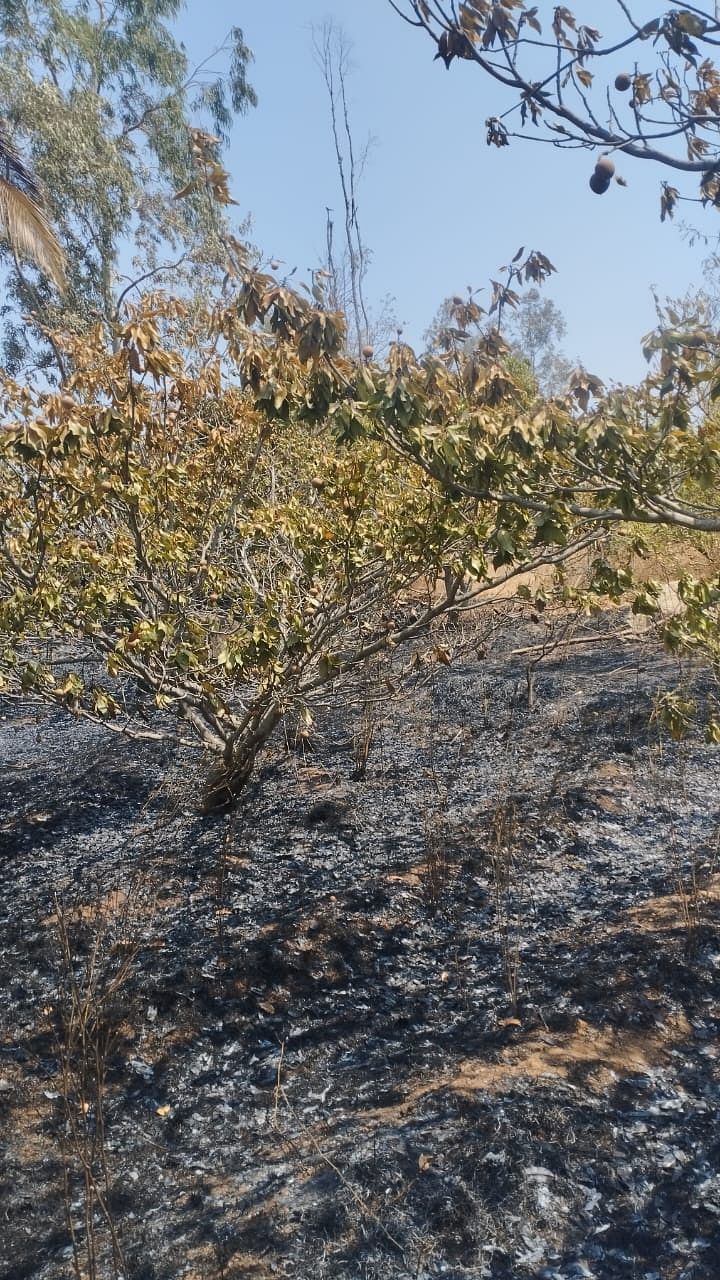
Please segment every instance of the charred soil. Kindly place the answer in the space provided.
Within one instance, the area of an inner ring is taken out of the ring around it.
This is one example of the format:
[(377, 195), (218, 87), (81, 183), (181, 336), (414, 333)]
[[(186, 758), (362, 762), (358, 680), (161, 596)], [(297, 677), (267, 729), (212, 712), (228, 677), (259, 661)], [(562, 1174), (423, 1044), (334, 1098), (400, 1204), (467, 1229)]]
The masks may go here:
[[(233, 814), (203, 819), (196, 810), (202, 778), (196, 762), (175, 749), (114, 739), (62, 715), (12, 701), (0, 706), (0, 960), (3, 990), (0, 1053), (0, 1274), (7, 1280), (57, 1280), (79, 1273), (136, 1280), (256, 1277), (483, 1280), (714, 1280), (720, 1273), (720, 883), (718, 861), (720, 755), (698, 737), (671, 744), (650, 723), (654, 692), (678, 680), (678, 668), (649, 637), (619, 638), (599, 625), (546, 655), (528, 682), (527, 662), (538, 628), (501, 633), (488, 653), (422, 669), (413, 689), (376, 709), (365, 775), (358, 778), (356, 741), (367, 729), (367, 709), (349, 700), (320, 716), (316, 738), (293, 753), (277, 745)], [(679, 674), (707, 693), (702, 671)]]

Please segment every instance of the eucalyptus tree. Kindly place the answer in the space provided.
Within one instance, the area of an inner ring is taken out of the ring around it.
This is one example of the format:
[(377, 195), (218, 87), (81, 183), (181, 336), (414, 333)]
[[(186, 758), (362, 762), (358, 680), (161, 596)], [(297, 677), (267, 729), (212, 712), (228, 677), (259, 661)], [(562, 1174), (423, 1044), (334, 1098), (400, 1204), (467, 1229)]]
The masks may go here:
[(16, 260), (7, 246), (0, 254), (6, 268), (4, 358), (8, 369), (16, 370), (32, 361), (61, 367), (59, 352), (42, 339), (42, 331), (59, 325), (81, 330), (94, 321), (113, 319), (121, 293), (136, 275), (178, 285), (185, 267), (188, 277), (221, 262), (222, 212), (201, 185), (180, 202), (171, 199), (194, 172), (189, 123), (202, 124), (223, 142), (235, 115), (256, 103), (246, 72), (251, 55), (237, 26), (231, 29), (224, 46), (194, 68), (172, 28), (184, 0), (0, 0), (0, 116), (5, 117), (9, 145), (25, 154), (45, 192), (48, 215), (66, 254), (67, 288), (61, 299), (50, 278)]
[(506, 327), (506, 335), (514, 354), (526, 360), (540, 391), (546, 395), (561, 394), (566, 388), (574, 368), (565, 356), (560, 345), (566, 333), (565, 317), (551, 298), (543, 298), (536, 286), (525, 292), (510, 315)]

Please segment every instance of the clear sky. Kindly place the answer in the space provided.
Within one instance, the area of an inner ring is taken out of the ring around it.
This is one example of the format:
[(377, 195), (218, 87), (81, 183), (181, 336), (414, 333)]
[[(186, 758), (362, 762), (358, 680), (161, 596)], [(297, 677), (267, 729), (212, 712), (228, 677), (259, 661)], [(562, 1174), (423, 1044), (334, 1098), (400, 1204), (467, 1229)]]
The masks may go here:
[[(370, 135), (375, 139), (360, 194), (360, 227), (373, 256), (367, 289), (371, 303), (391, 293), (408, 341), (419, 342), (443, 297), (485, 283), (522, 245), (544, 251), (559, 271), (544, 289), (567, 319), (566, 354), (608, 380), (635, 381), (645, 372), (639, 341), (655, 322), (651, 285), (663, 296), (678, 296), (700, 281), (704, 248), (689, 246), (673, 223), (659, 223), (659, 181), (669, 173), (648, 162), (628, 161), (617, 166), (629, 183), (598, 198), (587, 188), (594, 161), (586, 151), (566, 152), (518, 141), (500, 151), (485, 144), (485, 119), (508, 105), (473, 63), (455, 62), (447, 72), (427, 38), (404, 24), (385, 0), (189, 0), (178, 30), (194, 63), (218, 46), (231, 24), (240, 25), (255, 57), (250, 74), (259, 98), (258, 108), (236, 122), (227, 161), (241, 215), (251, 215), (253, 244), (303, 271), (322, 262), (326, 205), (342, 214), (325, 88), (314, 59), (312, 29), (329, 17), (340, 23), (353, 46), (353, 71), (349, 84), (354, 130), (359, 143)], [(720, 229), (720, 214), (689, 204), (687, 218), (713, 238)], [(599, 28), (608, 9), (607, 0), (571, 6)]]

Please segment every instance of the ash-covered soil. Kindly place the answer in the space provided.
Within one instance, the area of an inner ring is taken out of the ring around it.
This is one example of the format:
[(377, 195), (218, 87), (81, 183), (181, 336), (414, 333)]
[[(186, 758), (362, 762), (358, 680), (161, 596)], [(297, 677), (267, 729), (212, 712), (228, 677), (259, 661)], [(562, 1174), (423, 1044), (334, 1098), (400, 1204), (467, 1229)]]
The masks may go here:
[[(62, 716), (8, 700), (0, 708), (0, 963), (2, 967), (0, 1273), (7, 1280), (57, 1280), (75, 1274), (71, 1230), (85, 1274), (139, 1280), (265, 1278), (508, 1280), (715, 1280), (720, 1274), (720, 964), (718, 851), (720, 754), (698, 738), (673, 745), (649, 723), (653, 692), (678, 680), (678, 667), (648, 639), (597, 638), (549, 653), (536, 668), (534, 706), (528, 707), (526, 665), (538, 628), (501, 633), (489, 653), (422, 670), (412, 692), (364, 707), (348, 699), (321, 717), (313, 751), (274, 750), (235, 815), (206, 819), (197, 814), (198, 764), (172, 748), (133, 744)], [(377, 719), (365, 778), (353, 780), (358, 740)], [(95, 1093), (98, 1062), (106, 1074), (101, 1106)]]

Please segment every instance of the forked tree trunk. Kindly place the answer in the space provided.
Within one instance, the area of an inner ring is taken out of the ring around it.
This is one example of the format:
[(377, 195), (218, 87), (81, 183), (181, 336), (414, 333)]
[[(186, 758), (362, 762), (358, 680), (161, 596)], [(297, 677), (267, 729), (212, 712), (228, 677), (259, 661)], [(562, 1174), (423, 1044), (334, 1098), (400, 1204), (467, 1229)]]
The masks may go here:
[(234, 807), (253, 774), (259, 755), (277, 726), (283, 718), (283, 712), (273, 703), (263, 711), (259, 710), (242, 730), (228, 741), (224, 753), (212, 763), (208, 772), (200, 804), (200, 812), (206, 815), (230, 810)]

